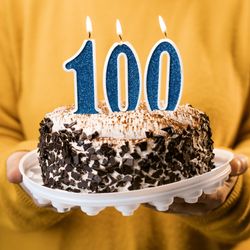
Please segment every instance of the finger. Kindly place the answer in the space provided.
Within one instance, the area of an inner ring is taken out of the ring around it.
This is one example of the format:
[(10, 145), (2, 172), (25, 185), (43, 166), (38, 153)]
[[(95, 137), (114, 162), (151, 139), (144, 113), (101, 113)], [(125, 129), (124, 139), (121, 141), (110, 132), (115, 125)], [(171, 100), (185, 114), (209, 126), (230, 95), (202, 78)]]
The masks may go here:
[(201, 203), (194, 203), (194, 204), (183, 202), (185, 203), (173, 203), (166, 212), (171, 213), (179, 214), (184, 215), (196, 215), (198, 216), (203, 215), (209, 212), (210, 211), (209, 207), (205, 204)]
[[(192, 215), (197, 215), (206, 213), (218, 207), (224, 203), (230, 193), (236, 182), (237, 178), (238, 177), (230, 177), (224, 184), (222, 187), (218, 188), (215, 192), (211, 194), (207, 194), (203, 193), (199, 198), (197, 202), (197, 203), (192, 204), (190, 203), (186, 203), (184, 199), (179, 197), (175, 197), (174, 200), (173, 204), (172, 204), (167, 212), (174, 213)], [(151, 208), (156, 209), (153, 205), (149, 204), (143, 204), (147, 207)], [(184, 209), (191, 209), (191, 211), (187, 210)]]
[[(207, 194), (203, 193), (202, 194), (198, 199), (197, 203), (210, 203), (210, 202), (218, 199), (218, 192), (221, 193), (229, 193), (233, 187), (237, 179), (237, 177), (228, 177), (230, 178), (226, 181), (225, 182), (222, 187), (219, 187), (215, 192), (211, 194)], [(185, 203), (185, 201), (184, 199), (179, 197), (175, 197), (174, 199), (174, 203)]]
[(22, 181), (22, 177), (20, 172), (19, 169), (19, 163), (21, 159), (27, 152), (14, 152), (7, 160), (7, 178), (9, 182), (17, 184), (21, 182)]
[(237, 177), (230, 177), (224, 184), (224, 185), (216, 190), (217, 191), (211, 194), (202, 194), (202, 196), (198, 198), (198, 203), (201, 203), (206, 204), (207, 208), (211, 210), (212, 210), (220, 206), (225, 202), (232, 190), (237, 180)]
[(155, 209), (155, 206), (152, 205), (148, 203), (143, 203), (142, 205), (148, 208)]
[(246, 156), (242, 155), (235, 155), (234, 159), (230, 162), (231, 167), (231, 171), (230, 175), (233, 176), (237, 176), (243, 174), (248, 168), (248, 158)]
[[(212, 210), (223, 204), (232, 190), (237, 180), (237, 177), (230, 177), (224, 184), (224, 185), (216, 190), (217, 191), (211, 194), (207, 194), (203, 193), (198, 199), (197, 203), (194, 204), (204, 204), (206, 205), (208, 209)], [(186, 203), (184, 199), (183, 198), (175, 197), (174, 200), (174, 204), (182, 204)]]
[[(173, 213), (181, 215), (201, 215), (205, 214), (210, 211), (206, 205), (206, 204), (199, 203), (191, 204), (184, 202), (182, 203), (174, 203), (169, 206), (168, 210), (164, 211), (159, 211), (160, 212), (169, 213)], [(156, 207), (153, 206), (149, 204), (145, 204), (143, 205), (154, 210), (158, 211)]]
[(177, 214), (198, 215), (203, 215), (217, 208), (223, 204), (226, 200), (228, 196), (233, 188), (237, 180), (237, 177), (232, 177), (226, 182), (225, 182), (223, 186), (217, 189), (217, 191), (212, 194), (204, 194), (204, 193), (199, 197), (198, 202), (193, 204), (184, 202), (184, 199), (180, 198), (175, 198), (174, 202), (170, 207), (168, 211), (168, 212), (179, 213)]

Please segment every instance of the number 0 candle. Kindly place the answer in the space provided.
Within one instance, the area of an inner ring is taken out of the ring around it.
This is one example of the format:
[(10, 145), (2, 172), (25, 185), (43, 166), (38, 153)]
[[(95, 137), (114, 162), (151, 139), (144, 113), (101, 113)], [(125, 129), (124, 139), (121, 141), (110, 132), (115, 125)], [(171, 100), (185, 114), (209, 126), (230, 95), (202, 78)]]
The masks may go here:
[(75, 109), (75, 114), (93, 114), (97, 113), (96, 92), (95, 69), (95, 42), (91, 39), (92, 25), (91, 21), (88, 16), (86, 19), (86, 29), (89, 35), (89, 39), (85, 40), (83, 44), (77, 53), (66, 62), (64, 67), (66, 71), (70, 70), (74, 70), (75, 76)]
[[(175, 110), (179, 103), (180, 97), (181, 97), (183, 76), (182, 73), (182, 63), (180, 55), (176, 46), (173, 41), (167, 38), (166, 26), (162, 18), (159, 16), (159, 23), (162, 31), (166, 38), (158, 41), (154, 46), (149, 54), (146, 66), (145, 75), (145, 89), (147, 102), (149, 110)], [(162, 67), (161, 62), (161, 58), (166, 52), (169, 57), (168, 64), (168, 84), (167, 82), (168, 99), (167, 103), (164, 108), (159, 107), (160, 96), (159, 89), (160, 84), (159, 83)]]
[[(138, 106), (141, 90), (141, 78), (139, 62), (137, 55), (131, 44), (127, 42), (122, 42), (122, 31), (121, 26), (119, 20), (117, 20), (116, 25), (117, 34), (120, 38), (120, 43), (116, 43), (112, 46), (107, 55), (104, 68), (104, 87), (105, 97), (107, 104), (109, 108), (112, 112), (119, 111), (125, 111), (134, 110)], [(126, 94), (127, 92), (126, 100), (127, 100), (125, 109), (122, 108), (121, 101), (121, 96), (119, 96), (120, 90), (119, 67), (119, 56), (124, 55), (126, 59)]]

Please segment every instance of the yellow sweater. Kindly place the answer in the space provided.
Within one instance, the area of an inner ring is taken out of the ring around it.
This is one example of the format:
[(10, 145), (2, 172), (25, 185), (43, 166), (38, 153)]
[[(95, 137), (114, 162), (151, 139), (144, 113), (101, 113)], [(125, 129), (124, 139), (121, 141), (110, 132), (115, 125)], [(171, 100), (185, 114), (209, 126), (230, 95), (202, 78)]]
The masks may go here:
[(88, 0), (0, 0), (0, 250), (22, 250), (45, 249), (49, 250), (108, 249), (168, 249), (172, 250), (231, 249), (236, 243), (250, 236), (250, 177), (248, 173), (238, 179), (236, 186), (224, 205), (207, 215), (200, 217), (188, 217), (158, 212), (142, 206), (130, 217), (123, 217), (114, 208), (108, 208), (95, 217), (90, 217), (77, 210), (62, 215), (45, 208), (37, 208), (27, 194), (17, 185), (10, 184), (6, 179), (6, 159), (13, 152), (19, 150), (29, 150), (36, 147), (38, 135), (38, 125), (44, 114), (61, 105), (74, 103), (73, 74), (62, 71), (62, 63), (77, 51), (87, 36), (84, 23), (86, 15), (91, 16), (94, 30), (93, 37), (96, 41), (98, 96), (102, 100), (102, 72), (105, 55), (112, 44), (118, 40), (115, 30), (115, 19), (119, 18), (122, 24), (124, 33), (123, 38), (131, 42), (138, 53), (143, 70), (148, 53), (155, 42), (163, 37), (157, 21), (157, 16), (162, 14), (167, 24), (169, 37), (177, 44), (183, 59), (185, 84), (181, 103), (189, 103), (204, 111), (210, 116), (215, 146), (227, 147), (250, 156), (250, 117), (249, 44), (249, 0), (221, 0), (215, 1), (181, 0), (177, 1), (165, 0), (146, 1)]

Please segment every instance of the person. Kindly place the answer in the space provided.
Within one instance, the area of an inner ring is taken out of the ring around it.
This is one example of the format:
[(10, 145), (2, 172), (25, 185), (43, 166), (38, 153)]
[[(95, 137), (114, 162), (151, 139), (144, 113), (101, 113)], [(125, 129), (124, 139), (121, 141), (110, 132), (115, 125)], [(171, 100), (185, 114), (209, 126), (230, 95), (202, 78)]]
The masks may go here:
[[(247, 170), (250, 153), (250, 108), (249, 53), (248, 39), (249, 35), (249, 6), (247, 0), (195, 1), (182, 0), (178, 1), (138, 1), (86, 0), (77, 1), (47, 0), (42, 1), (22, 0), (0, 0), (0, 80), (0, 234), (0, 248), (4, 250), (55, 249), (66, 250), (85, 249), (169, 249), (173, 250), (202, 249), (250, 249), (248, 238), (250, 234), (250, 176)], [(78, 209), (62, 214), (56, 212), (50, 207), (39, 207), (20, 185), (21, 177), (17, 164), (25, 153), (37, 147), (39, 123), (45, 114), (59, 106), (73, 103), (74, 94), (73, 75), (62, 70), (62, 63), (74, 54), (87, 36), (84, 25), (85, 18), (88, 14), (92, 18), (93, 26), (92, 37), (96, 42), (98, 98), (103, 100), (102, 81), (102, 70), (106, 53), (114, 42), (119, 41), (115, 31), (115, 19), (119, 18), (123, 27), (123, 39), (132, 43), (138, 53), (143, 69), (150, 49), (159, 39), (163, 38), (157, 20), (159, 14), (164, 17), (168, 28), (167, 34), (178, 46), (183, 60), (185, 81), (181, 103), (189, 103), (206, 112), (210, 118), (215, 147), (223, 147), (234, 151), (235, 156), (231, 163), (231, 175), (224, 185), (211, 195), (202, 195), (197, 204), (188, 204), (177, 198), (168, 212), (160, 212), (149, 206), (142, 204), (132, 217), (124, 217), (113, 208), (107, 208), (98, 215), (93, 217), (88, 216)]]

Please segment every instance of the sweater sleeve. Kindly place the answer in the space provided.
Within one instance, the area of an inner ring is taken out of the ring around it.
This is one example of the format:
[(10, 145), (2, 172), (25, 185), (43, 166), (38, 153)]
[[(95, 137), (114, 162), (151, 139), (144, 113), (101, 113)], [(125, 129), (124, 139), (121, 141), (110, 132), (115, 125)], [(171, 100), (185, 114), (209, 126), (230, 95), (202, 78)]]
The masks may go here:
[[(0, 213), (5, 216), (0, 216), (0, 227), (4, 226), (13, 229), (25, 231), (41, 229), (53, 225), (66, 215), (56, 213), (50, 209), (40, 208), (35, 205), (32, 200), (23, 190), (19, 185), (12, 184), (7, 181), (6, 174), (6, 160), (13, 152), (25, 150), (30, 150), (35, 148), (38, 142), (26, 140), (22, 130), (22, 125), (18, 117), (18, 101), (21, 93), (20, 82), (20, 60), (21, 38), (18, 31), (19, 27), (11, 25), (13, 18), (13, 14), (10, 14), (14, 11), (10, 5), (11, 1), (0, 0), (0, 18), (4, 19), (0, 21), (0, 107)], [(20, 18), (21, 14), (17, 14), (15, 18)], [(15, 41), (17, 38), (19, 42)]]
[[(187, 218), (183, 218), (188, 224), (201, 231), (209, 237), (217, 241), (225, 243), (234, 244), (249, 237), (250, 237), (250, 225), (249, 221), (250, 215), (250, 165), (248, 170), (244, 175), (239, 176), (236, 184), (224, 204), (207, 215), (205, 216), (194, 216)], [(239, 75), (242, 75), (242, 80), (244, 84), (242, 82), (242, 106), (244, 107), (241, 112), (241, 122), (238, 126), (238, 133), (235, 137), (234, 144), (229, 148), (238, 154), (243, 154), (247, 156), (250, 164), (250, 75), (249, 67), (250, 63), (249, 52), (249, 47), (247, 41), (249, 41), (249, 15), (246, 15), (241, 27), (245, 34), (239, 39), (233, 34), (233, 39), (237, 41), (243, 52), (243, 56), (240, 61), (242, 66), (237, 68)], [(249, 6), (249, 2), (245, 0), (245, 10)], [(232, 51), (231, 55), (235, 55)]]
[[(218, 241), (233, 244), (250, 237), (250, 225), (249, 221), (250, 215), (250, 168), (246, 173), (238, 178), (237, 183), (224, 204), (220, 207), (207, 215), (202, 217), (196, 216), (184, 219), (191, 225), (197, 229), (201, 231), (208, 236)], [(233, 148), (235, 153), (243, 154), (247, 156), (250, 164), (250, 109), (249, 111), (250, 103), (250, 90), (249, 93), (249, 97), (246, 104), (242, 121), (237, 138), (238, 138)]]

